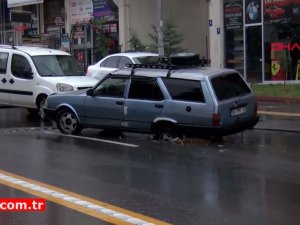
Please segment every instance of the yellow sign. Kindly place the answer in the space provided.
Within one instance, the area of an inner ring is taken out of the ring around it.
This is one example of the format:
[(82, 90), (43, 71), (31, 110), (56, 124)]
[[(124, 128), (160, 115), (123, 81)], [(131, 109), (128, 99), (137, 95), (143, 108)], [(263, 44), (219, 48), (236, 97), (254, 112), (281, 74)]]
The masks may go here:
[(273, 76), (277, 75), (278, 71), (279, 73), (280, 67), (280, 63), (279, 65), (278, 61), (272, 61), (271, 66), (271, 71)]
[(300, 60), (298, 60), (297, 63), (296, 73), (295, 80), (299, 80), (300, 64)]

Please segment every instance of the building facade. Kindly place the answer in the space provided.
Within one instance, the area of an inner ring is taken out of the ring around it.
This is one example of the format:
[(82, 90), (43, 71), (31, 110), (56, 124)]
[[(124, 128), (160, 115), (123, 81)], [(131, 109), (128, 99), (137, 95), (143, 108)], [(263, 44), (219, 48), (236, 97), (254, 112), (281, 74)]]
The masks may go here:
[[(280, 82), (299, 83), (300, 63), (300, 0), (222, 0), (218, 1), (206, 0), (162, 0), (162, 21), (171, 21), (184, 38), (180, 46), (184, 51), (197, 53), (201, 56), (208, 57), (212, 60), (211, 66), (235, 68), (250, 82), (259, 83), (276, 83)], [(149, 35), (153, 31), (152, 26), (158, 24), (157, 0), (67, 0), (63, 1), (57, 0), (2, 0), (0, 6), (1, 17), (0, 32), (0, 44), (39, 44), (58, 49), (70, 49), (71, 52), (83, 66), (93, 64), (103, 56), (103, 42), (108, 50), (106, 54), (130, 50), (129, 41), (132, 33), (136, 33), (141, 41), (146, 47), (151, 41)], [(23, 23), (28, 12), (32, 21)]]

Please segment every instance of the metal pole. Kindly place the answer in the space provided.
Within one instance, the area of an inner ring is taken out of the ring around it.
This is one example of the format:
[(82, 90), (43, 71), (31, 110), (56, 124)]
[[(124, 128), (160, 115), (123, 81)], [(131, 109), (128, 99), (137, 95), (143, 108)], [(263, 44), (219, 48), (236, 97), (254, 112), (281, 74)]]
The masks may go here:
[(162, 13), (162, 0), (158, 0), (156, 1), (157, 7), (157, 26), (158, 42), (158, 53), (160, 57), (164, 56), (164, 51), (163, 34), (163, 28)]

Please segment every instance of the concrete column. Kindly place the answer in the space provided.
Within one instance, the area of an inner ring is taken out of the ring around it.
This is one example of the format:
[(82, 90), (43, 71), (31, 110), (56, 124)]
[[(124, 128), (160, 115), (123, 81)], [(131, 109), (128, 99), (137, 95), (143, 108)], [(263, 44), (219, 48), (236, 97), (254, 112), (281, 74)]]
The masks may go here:
[(130, 24), (129, 15), (129, 11), (130, 3), (129, 5), (130, 0), (119, 0), (118, 4), (119, 14), (119, 43), (121, 48), (121, 52), (123, 52), (129, 49), (129, 43), (128, 45), (129, 37)]
[(223, 6), (223, 0), (219, 1), (214, 1), (210, 0), (209, 3), (209, 19), (211, 22), (209, 29), (209, 42), (210, 52), (211, 66), (214, 67), (224, 67), (224, 37)]

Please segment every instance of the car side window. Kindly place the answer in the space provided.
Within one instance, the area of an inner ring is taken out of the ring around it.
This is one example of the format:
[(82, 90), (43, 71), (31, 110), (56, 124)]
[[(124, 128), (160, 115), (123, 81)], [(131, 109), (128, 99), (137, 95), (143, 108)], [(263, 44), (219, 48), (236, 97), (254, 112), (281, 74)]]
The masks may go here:
[(0, 72), (1, 74), (5, 74), (7, 69), (7, 65), (8, 57), (9, 54), (8, 53), (0, 52)]
[(181, 79), (167, 78), (163, 78), (163, 81), (168, 90), (169, 93), (172, 98), (172, 99), (177, 100), (191, 101), (198, 102), (205, 102), (205, 101), (200, 81), (188, 80)]
[(94, 96), (109, 97), (123, 97), (127, 82), (128, 82), (128, 78), (108, 77), (94, 90)]
[(127, 57), (122, 56), (121, 58), (120, 56), (119, 69), (122, 69), (126, 67), (126, 64), (132, 64), (133, 63), (131, 59)]
[(162, 92), (156, 80), (157, 79), (150, 79), (144, 78), (146, 79), (132, 79), (129, 91), (128, 99), (140, 99), (147, 100), (160, 101), (164, 99), (163, 93)]
[(100, 65), (100, 67), (114, 68), (118, 68), (119, 58), (121, 57), (117, 56), (114, 56), (110, 57), (103, 61)]
[(13, 54), (12, 59), (11, 66), (11, 70), (12, 74), (16, 77), (25, 79), (29, 78), (28, 75), (28, 74), (31, 70), (32, 72), (31, 67), (28, 61), (24, 56), (16, 54)]

